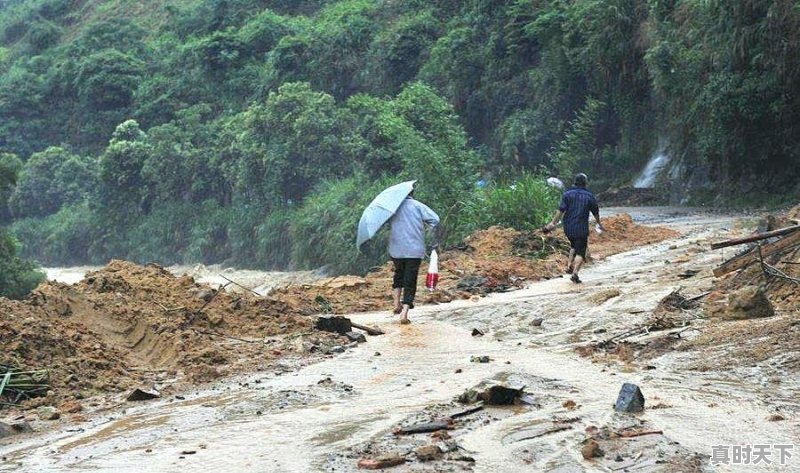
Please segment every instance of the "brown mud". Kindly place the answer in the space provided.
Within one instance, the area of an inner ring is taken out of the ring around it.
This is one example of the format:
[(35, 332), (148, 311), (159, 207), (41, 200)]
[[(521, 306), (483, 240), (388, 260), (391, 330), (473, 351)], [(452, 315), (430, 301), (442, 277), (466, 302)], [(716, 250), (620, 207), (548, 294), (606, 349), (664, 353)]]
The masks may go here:
[[(402, 327), (381, 304), (381, 311), (349, 315), (355, 322), (381, 326), (387, 332), (338, 355), (300, 366), (306, 358), (287, 354), (258, 371), (155, 400), (87, 414), (87, 423), (66, 422), (47, 432), (7, 439), (0, 446), (0, 471), (281, 471), (359, 471), (358, 462), (385, 454), (399, 455), (404, 462), (393, 471), (549, 471), (740, 471), (735, 467), (709, 463), (712, 445), (795, 444), (800, 435), (800, 385), (797, 364), (779, 362), (796, 355), (796, 348), (782, 344), (783, 353), (763, 358), (740, 355), (737, 343), (708, 342), (702, 337), (720, 328), (750, 333), (759, 346), (768, 347), (774, 332), (759, 332), (764, 323), (784, 323), (789, 334), (798, 309), (767, 295), (777, 308), (775, 317), (749, 320), (721, 320), (705, 316), (703, 294), (720, 288), (710, 271), (733, 252), (709, 250), (710, 242), (742, 235), (750, 224), (739, 224), (737, 218), (672, 209), (629, 210), (635, 221), (670, 227), (671, 239), (603, 257), (599, 240), (592, 248), (595, 260), (582, 274), (585, 284), (577, 285), (556, 276), (515, 290), (441, 304), (426, 304), (411, 312), (412, 325)], [(487, 381), (521, 385), (533, 403), (490, 407), (459, 417), (445, 431), (395, 436), (396, 429), (446, 417), (470, 407), (456, 401), (460, 394)], [(611, 407), (624, 381), (638, 384), (645, 396), (645, 410), (641, 414), (616, 413)], [(227, 357), (233, 357), (245, 344), (224, 346)], [(741, 471), (776, 471), (768, 467), (750, 465)], [(622, 242), (627, 236), (606, 232), (606, 238)], [(797, 471), (800, 465), (795, 462), (777, 471)], [(742, 356), (734, 367), (722, 361)], [(502, 251), (509, 246), (497, 245), (486, 253)], [(364, 282), (339, 279), (345, 286)], [(278, 301), (295, 310), (292, 301)], [(485, 356), (487, 363), (470, 361)], [(485, 335), (472, 336), (474, 328)]]

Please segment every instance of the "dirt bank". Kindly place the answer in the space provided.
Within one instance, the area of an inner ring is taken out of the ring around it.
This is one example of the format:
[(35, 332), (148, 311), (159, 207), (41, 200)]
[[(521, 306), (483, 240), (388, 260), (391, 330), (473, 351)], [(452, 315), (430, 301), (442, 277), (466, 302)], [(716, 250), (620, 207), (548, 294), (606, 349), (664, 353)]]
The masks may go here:
[[(216, 380), (227, 374), (253, 370), (269, 365), (271, 361), (295, 350), (294, 338), (310, 333), (313, 320), (292, 310), (287, 304), (277, 299), (260, 297), (250, 293), (229, 293), (197, 282), (190, 276), (177, 277), (158, 265), (141, 266), (122, 261), (113, 261), (103, 269), (88, 273), (83, 280), (73, 286), (52, 282), (44, 283), (24, 302), (0, 299), (0, 309), (5, 315), (0, 321), (0, 335), (3, 341), (2, 363), (26, 368), (50, 370), (51, 395), (22, 403), (24, 407), (60, 403), (66, 400), (87, 398), (97, 394), (118, 393), (136, 387), (159, 387), (167, 393), (179, 389), (182, 382), (198, 383)], [(343, 343), (326, 334), (316, 334), (328, 344)]]

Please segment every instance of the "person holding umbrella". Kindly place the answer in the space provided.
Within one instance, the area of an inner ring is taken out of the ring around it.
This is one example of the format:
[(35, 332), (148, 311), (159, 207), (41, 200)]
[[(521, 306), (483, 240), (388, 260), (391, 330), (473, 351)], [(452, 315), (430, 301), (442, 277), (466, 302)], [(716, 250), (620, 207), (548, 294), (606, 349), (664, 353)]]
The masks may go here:
[[(439, 224), (440, 220), (438, 215), (426, 205), (414, 199), (413, 189), (399, 207), (397, 211), (390, 220), (389, 253), (394, 265), (393, 287), (394, 314), (400, 314), (400, 324), (409, 324), (408, 311), (414, 307), (414, 300), (416, 292), (419, 268), (422, 260), (426, 255), (425, 236), (425, 225), (433, 229)], [(434, 243), (433, 247), (438, 246)]]
[(390, 187), (381, 192), (367, 207), (363, 212), (359, 223), (356, 244), (359, 249), (367, 241), (373, 238), (386, 222), (390, 222), (389, 253), (394, 265), (393, 288), (394, 313), (401, 316), (401, 324), (409, 324), (408, 313), (414, 305), (419, 267), (422, 259), (426, 256), (425, 237), (425, 227), (436, 228), (440, 221), (439, 216), (426, 205), (413, 198), (415, 181), (408, 181)]

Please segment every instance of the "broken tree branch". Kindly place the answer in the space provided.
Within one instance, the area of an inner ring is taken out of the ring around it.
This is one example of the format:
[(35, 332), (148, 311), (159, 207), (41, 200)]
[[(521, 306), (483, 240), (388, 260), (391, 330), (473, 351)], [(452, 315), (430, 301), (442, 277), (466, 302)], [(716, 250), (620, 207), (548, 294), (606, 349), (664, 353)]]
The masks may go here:
[(663, 434), (663, 431), (659, 430), (649, 430), (635, 431), (625, 430), (627, 431), (622, 431), (617, 434), (623, 438), (632, 438), (646, 435), (659, 434)]
[(257, 292), (234, 281), (221, 274), (217, 274), (222, 278), (229, 282), (229, 284), (233, 284), (245, 290), (250, 292), (255, 295), (262, 297), (262, 295)]
[(375, 327), (371, 327), (356, 323), (351, 321), (351, 326), (358, 329), (365, 331), (367, 334), (372, 336), (385, 334), (380, 328)]
[(714, 243), (711, 246), (712, 249), (719, 249), (731, 246), (754, 242), (773, 237), (787, 235), (796, 231), (796, 230), (800, 230), (800, 225), (793, 226), (773, 231), (736, 239), (727, 240), (722, 242)]
[[(719, 277), (730, 272), (745, 268), (758, 261), (758, 257), (754, 251), (751, 250), (743, 254), (738, 255), (726, 261), (721, 265), (713, 270), (714, 276)], [(796, 232), (792, 234), (774, 242), (762, 245), (762, 253), (763, 257), (767, 257), (776, 254), (800, 245), (800, 232)]]

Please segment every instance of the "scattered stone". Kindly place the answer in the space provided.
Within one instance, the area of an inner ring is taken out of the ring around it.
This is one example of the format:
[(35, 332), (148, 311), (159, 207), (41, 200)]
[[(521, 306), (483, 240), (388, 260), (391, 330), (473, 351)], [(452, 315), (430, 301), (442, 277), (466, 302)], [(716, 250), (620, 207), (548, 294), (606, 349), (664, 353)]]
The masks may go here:
[(526, 394), (519, 397), (519, 403), (532, 406), (538, 405), (538, 404), (533, 396)]
[(52, 406), (42, 406), (37, 409), (37, 414), (40, 420), (56, 420), (60, 418), (60, 411), (56, 408)]
[(457, 282), (456, 288), (461, 291), (476, 292), (481, 290), (488, 282), (488, 278), (482, 276), (472, 275), (463, 278)]
[(490, 357), (485, 355), (483, 356), (472, 356), (470, 360), (471, 362), (476, 363), (489, 363), (490, 361)]
[(541, 326), (544, 320), (543, 318), (536, 318), (531, 321), (531, 325), (537, 327)]
[(386, 455), (382, 455), (378, 457), (370, 459), (362, 459), (357, 463), (358, 468), (364, 469), (375, 470), (397, 466), (405, 463), (406, 459), (403, 457), (396, 454), (390, 454)]
[(767, 419), (768, 421), (773, 422), (784, 421), (785, 419), (785, 417), (779, 414), (772, 414), (774, 415), (770, 415)]
[(624, 460), (624, 458), (620, 455), (618, 453), (614, 460), (617, 462), (623, 462)]
[(561, 406), (569, 410), (575, 410), (577, 407), (577, 405), (575, 401), (571, 400), (566, 400)]
[(439, 447), (435, 445), (427, 445), (417, 448), (415, 451), (416, 457), (422, 462), (434, 461), (442, 457), (442, 453)]
[(621, 389), (614, 407), (617, 412), (642, 412), (644, 409), (645, 399), (639, 387), (631, 383), (624, 383)]
[(145, 453), (152, 453), (153, 450), (150, 448), (149, 448), (145, 450)]
[(352, 324), (349, 318), (339, 316), (326, 316), (318, 318), (315, 325), (315, 329), (322, 331), (332, 332), (344, 335), (352, 331)]
[(457, 368), (455, 371), (456, 374), (462, 373), (464, 371), (460, 368)]
[(523, 396), (523, 387), (511, 387), (497, 384), (490, 387), (482, 391), (475, 389), (467, 389), (457, 398), (458, 402), (465, 404), (472, 404), (481, 401), (488, 405), (509, 405), (513, 404)]
[(338, 345), (330, 348), (329, 352), (332, 353), (343, 353), (345, 350), (346, 349), (342, 346), (338, 346)]
[(161, 397), (158, 393), (152, 392), (147, 392), (138, 388), (133, 391), (126, 397), (126, 401), (142, 401), (154, 399)]
[(7, 437), (23, 433), (28, 433), (34, 431), (27, 422), (23, 421), (15, 423), (11, 424), (7, 424), (0, 421), (0, 438)]
[(604, 453), (597, 442), (595, 440), (591, 440), (583, 446), (582, 451), (583, 458), (586, 460), (590, 460), (596, 458), (603, 457)]
[(365, 335), (362, 333), (353, 331), (349, 331), (345, 335), (350, 341), (358, 343), (364, 343), (367, 341)]
[(485, 333), (476, 328), (473, 328), (472, 333), (472, 335), (473, 337), (478, 336), (483, 336), (484, 334)]
[(603, 328), (598, 328), (593, 331), (594, 334), (599, 334), (606, 333), (607, 331), (607, 329)]
[(374, 354), (374, 356), (381, 356), (381, 353), (376, 351)]
[(196, 450), (183, 450), (182, 452), (181, 450), (181, 455), (192, 455), (197, 453)]

